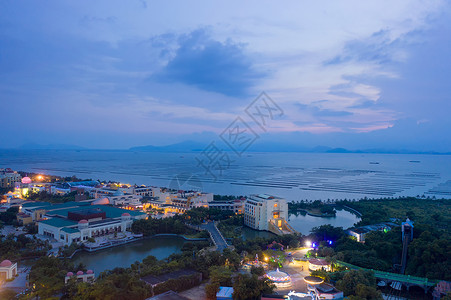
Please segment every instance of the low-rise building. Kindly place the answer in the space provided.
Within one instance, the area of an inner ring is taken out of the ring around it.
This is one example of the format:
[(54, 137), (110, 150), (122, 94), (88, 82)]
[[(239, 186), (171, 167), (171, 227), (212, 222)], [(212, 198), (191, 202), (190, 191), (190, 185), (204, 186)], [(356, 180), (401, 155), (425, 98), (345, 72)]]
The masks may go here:
[(80, 282), (91, 283), (95, 281), (95, 273), (91, 270), (87, 270), (86, 274), (82, 271), (78, 271), (75, 275), (73, 272), (68, 272), (65, 277), (65, 284), (67, 284), (69, 280), (74, 279), (78, 282)]
[(208, 207), (208, 203), (213, 201), (213, 193), (205, 193), (192, 191), (188, 192), (183, 191), (179, 191), (179, 192), (171, 194), (171, 204), (177, 207), (182, 208), (186, 210), (196, 207)]
[(32, 216), (22, 212), (19, 212), (16, 216), (17, 220), (19, 224), (24, 226), (33, 222)]
[(160, 284), (161, 284), (168, 281), (169, 280), (173, 279), (175, 280), (184, 277), (190, 277), (194, 280), (196, 280), (199, 285), (202, 281), (202, 273), (196, 271), (194, 270), (187, 269), (183, 270), (180, 270), (167, 273), (156, 276), (152, 275), (148, 275), (141, 278), (141, 280), (145, 282), (147, 284), (153, 289)]
[(210, 208), (214, 208), (222, 210), (232, 211), (236, 214), (241, 214), (245, 211), (244, 210), (245, 199), (234, 199), (236, 200), (220, 201), (216, 201), (208, 202), (208, 207)]
[(386, 232), (399, 225), (396, 224), (391, 222), (384, 222), (386, 223), (381, 223), (369, 225), (353, 228), (347, 230), (347, 234), (352, 236), (356, 238), (358, 242), (364, 243), (366, 234), (373, 231), (381, 231)]
[(106, 205), (85, 205), (77, 206), (73, 203), (67, 207), (62, 207), (58, 206), (54, 209), (46, 207), (45, 210), (44, 220), (38, 222), (38, 234), (44, 237), (51, 238), (63, 243), (65, 245), (69, 245), (73, 243), (85, 242), (91, 238), (95, 238), (119, 232), (124, 232), (128, 230), (135, 219), (143, 219), (147, 218), (147, 214), (136, 211), (131, 211)]
[(0, 264), (0, 281), (5, 280), (10, 280), (14, 278), (17, 274), (17, 263), (12, 263), (11, 261), (7, 260), (3, 260)]

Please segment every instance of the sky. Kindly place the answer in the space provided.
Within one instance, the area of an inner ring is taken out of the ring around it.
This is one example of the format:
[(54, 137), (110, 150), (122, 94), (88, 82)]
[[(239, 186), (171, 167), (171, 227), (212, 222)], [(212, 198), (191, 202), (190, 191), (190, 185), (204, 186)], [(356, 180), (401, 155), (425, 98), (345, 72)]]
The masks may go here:
[[(284, 1), (283, 5), (275, 1), (117, 1), (113, 0), (85, 1), (0, 1), (0, 148), (15, 148), (27, 143), (50, 144), (69, 144), (98, 149), (122, 149), (144, 145), (165, 145), (190, 140), (207, 143), (222, 133), (237, 117), (241, 117), (260, 137), (263, 144), (283, 143), (305, 147), (326, 146), (353, 149), (404, 149), (447, 152), (451, 151), (451, 98), (451, 3), (443, 1)], [(283, 112), (262, 128), (246, 114), (246, 109), (264, 91)]]

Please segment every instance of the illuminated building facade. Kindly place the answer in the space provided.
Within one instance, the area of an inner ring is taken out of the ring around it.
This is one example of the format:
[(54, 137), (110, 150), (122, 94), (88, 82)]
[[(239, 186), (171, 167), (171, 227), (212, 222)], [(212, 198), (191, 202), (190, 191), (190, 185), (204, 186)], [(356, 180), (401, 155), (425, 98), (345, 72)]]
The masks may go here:
[(267, 194), (261, 194), (257, 195), (252, 195), (246, 200), (244, 208), (244, 224), (247, 226), (257, 230), (264, 230), (273, 232), (279, 234), (291, 233), (295, 231), (288, 224), (286, 221), (288, 218), (288, 205), (286, 200), (282, 198), (278, 198)]

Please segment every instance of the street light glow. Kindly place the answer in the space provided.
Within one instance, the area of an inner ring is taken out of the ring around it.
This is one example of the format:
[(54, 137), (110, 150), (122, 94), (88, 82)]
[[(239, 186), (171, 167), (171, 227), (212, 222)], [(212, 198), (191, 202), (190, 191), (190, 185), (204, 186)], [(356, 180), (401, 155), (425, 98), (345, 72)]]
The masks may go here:
[(307, 247), (311, 247), (312, 246), (312, 242), (308, 240), (305, 242), (305, 244)]

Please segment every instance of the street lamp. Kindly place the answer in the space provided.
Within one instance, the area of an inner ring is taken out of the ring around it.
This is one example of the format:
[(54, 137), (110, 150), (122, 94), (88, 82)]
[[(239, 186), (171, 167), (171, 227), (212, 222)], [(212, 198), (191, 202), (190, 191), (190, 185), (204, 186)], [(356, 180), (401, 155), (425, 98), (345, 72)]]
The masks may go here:
[(312, 242), (308, 240), (305, 242), (306, 247), (307, 247), (311, 248), (312, 246)]

